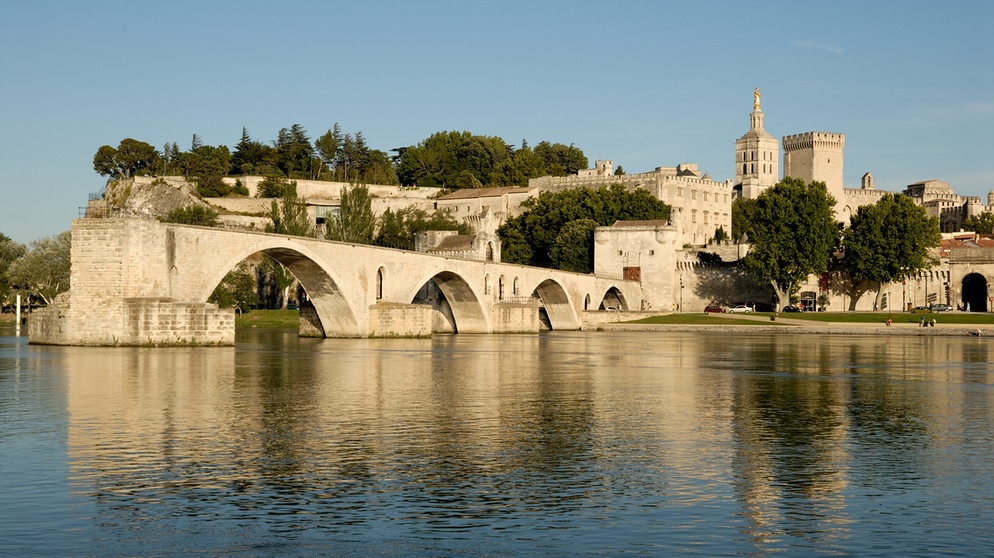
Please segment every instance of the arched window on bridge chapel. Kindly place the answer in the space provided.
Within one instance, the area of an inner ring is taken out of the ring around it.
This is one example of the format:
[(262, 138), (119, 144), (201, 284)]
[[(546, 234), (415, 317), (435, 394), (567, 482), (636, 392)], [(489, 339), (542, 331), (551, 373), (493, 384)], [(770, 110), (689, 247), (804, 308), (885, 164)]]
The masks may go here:
[(486, 256), (485, 254), (486, 261), (490, 262), (494, 261), (494, 248), (492, 242), (488, 242), (486, 246)]
[(505, 283), (504, 276), (500, 275), (498, 282), (498, 300), (503, 300), (504, 296), (504, 287)]
[(589, 308), (590, 303), (591, 299), (591, 294), (587, 293), (584, 299), (584, 310), (588, 310)]
[(485, 294), (489, 295), (491, 291), (490, 279), (490, 275), (486, 273), (484, 280), (484, 294)]
[(376, 283), (376, 300), (381, 300), (383, 297), (383, 287), (384, 275), (385, 271), (383, 267), (381, 267), (377, 270)]
[(516, 296), (520, 294), (519, 291), (519, 278), (515, 277), (513, 281), (512, 290), (512, 295)]

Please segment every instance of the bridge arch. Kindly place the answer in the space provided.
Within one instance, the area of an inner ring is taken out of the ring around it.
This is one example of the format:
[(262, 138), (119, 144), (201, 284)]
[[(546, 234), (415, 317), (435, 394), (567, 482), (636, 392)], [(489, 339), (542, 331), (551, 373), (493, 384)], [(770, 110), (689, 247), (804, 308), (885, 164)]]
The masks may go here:
[(580, 329), (580, 322), (567, 293), (560, 283), (552, 279), (546, 279), (537, 285), (532, 295), (541, 299), (551, 330), (575, 330)]
[(214, 273), (212, 278), (202, 287), (196, 299), (205, 302), (226, 274), (247, 258), (257, 253), (262, 253), (272, 258), (287, 268), (295, 277), (307, 293), (309, 301), (313, 306), (319, 322), (318, 327), (324, 336), (345, 337), (361, 337), (362, 333), (353, 309), (344, 295), (338, 281), (333, 277), (328, 266), (319, 263), (319, 258), (301, 246), (291, 246), (278, 242), (265, 242), (251, 245), (236, 253), (222, 264)]
[(598, 310), (617, 310), (628, 311), (628, 304), (621, 290), (614, 285), (607, 290), (603, 296)]
[(416, 289), (407, 296), (405, 302), (414, 301), (425, 285), (434, 282), (444, 297), (452, 313), (453, 327), (456, 333), (489, 333), (491, 329), (481, 301), (469, 283), (460, 275), (451, 271), (442, 271), (418, 283)]

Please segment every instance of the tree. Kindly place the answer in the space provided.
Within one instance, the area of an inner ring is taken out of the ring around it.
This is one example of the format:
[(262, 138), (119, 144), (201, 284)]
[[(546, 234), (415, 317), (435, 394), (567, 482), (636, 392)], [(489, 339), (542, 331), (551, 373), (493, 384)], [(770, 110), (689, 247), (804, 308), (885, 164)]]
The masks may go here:
[[(502, 138), (474, 135), (467, 131), (461, 132), (437, 132), (417, 145), (399, 149), (399, 158), (396, 171), (399, 182), (404, 185), (451, 188), (506, 185), (527, 183), (527, 178), (541, 175), (540, 170), (546, 165), (543, 157), (529, 157), (535, 154), (525, 146), (522, 150), (527, 152), (518, 159), (513, 149)], [(550, 149), (549, 157), (558, 161), (561, 154)]]
[(554, 144), (544, 141), (535, 146), (534, 151), (547, 165), (546, 174), (558, 176), (577, 174), (579, 170), (588, 168), (588, 160), (581, 150), (572, 145), (567, 146), (558, 143)]
[(314, 142), (315, 149), (322, 164), (330, 169), (333, 168), (337, 155), (343, 140), (341, 129), (339, 123), (335, 122), (334, 127), (318, 138)]
[(280, 234), (309, 237), (314, 236), (314, 227), (307, 212), (305, 202), (298, 197), (296, 191), (296, 181), (289, 183), (283, 194), (280, 201), (272, 200), (270, 216), (273, 224), (267, 227), (266, 231)]
[(735, 243), (741, 241), (743, 237), (752, 238), (752, 225), (757, 209), (757, 200), (753, 198), (748, 198), (738, 197), (733, 201), (731, 210), (732, 222), (732, 239)]
[(277, 172), (274, 172), (266, 175), (264, 179), (257, 185), (257, 192), (256, 196), (262, 198), (278, 198), (283, 197), (288, 190), (292, 187), (296, 192), (296, 182), (288, 180)]
[(340, 213), (326, 222), (326, 238), (338, 241), (365, 244), (373, 244), (376, 220), (371, 208), (371, 199), (368, 189), (365, 185), (354, 184), (350, 187), (343, 187), (341, 192)]
[(973, 231), (982, 234), (990, 234), (994, 233), (994, 213), (987, 211), (982, 212), (982, 213), (968, 217), (962, 222), (962, 230)]
[(13, 240), (5, 234), (0, 233), (0, 305), (6, 305), (10, 299), (11, 289), (11, 283), (8, 275), (8, 271), (10, 267), (15, 261), (24, 256), (26, 249), (24, 245)]
[(159, 156), (154, 146), (144, 142), (130, 138), (124, 138), (116, 149), (108, 145), (101, 146), (94, 156), (93, 163), (94, 169), (98, 174), (116, 179), (121, 178), (127, 178), (156, 168)]
[(33, 241), (25, 254), (10, 265), (7, 271), (10, 282), (16, 290), (25, 292), (30, 296), (38, 296), (48, 305), (56, 295), (69, 289), (70, 274), (71, 232), (65, 231), (55, 236)]
[(824, 183), (816, 182), (806, 185), (803, 180), (787, 177), (763, 193), (757, 200), (751, 234), (753, 245), (745, 261), (745, 266), (758, 282), (770, 284), (778, 300), (781, 304), (799, 289), (800, 285), (808, 276), (826, 271), (833, 251), (838, 243), (838, 228), (834, 220), (833, 208), (835, 201), (828, 193)]
[(561, 270), (582, 273), (592, 273), (594, 268), (593, 240), (595, 228), (600, 224), (589, 217), (568, 222), (562, 228), (554, 241), (550, 250), (550, 257), (553, 267)]
[(296, 280), (295, 276), (283, 264), (266, 254), (261, 264), (256, 268), (256, 272), (260, 295), (257, 307), (270, 308), (285, 308), (289, 300), (290, 288)]
[(196, 182), (197, 192), (201, 197), (222, 197), (226, 196), (232, 192), (233, 188), (225, 182), (220, 174), (209, 173), (197, 177), (195, 181)]
[(208, 301), (214, 303), (223, 308), (235, 308), (238, 313), (244, 313), (258, 305), (258, 295), (256, 289), (256, 282), (246, 262), (242, 262), (234, 269), (225, 275), (221, 282), (208, 298)]
[(410, 206), (394, 212), (388, 208), (380, 218), (380, 227), (373, 244), (380, 246), (409, 250), (414, 250), (416, 233), (432, 230), (449, 230), (456, 231), (460, 234), (471, 234), (471, 227), (454, 219), (450, 210), (442, 209), (430, 213), (423, 209)]
[(279, 167), (286, 176), (292, 178), (313, 178), (312, 173), (314, 154), (314, 149), (308, 137), (305, 129), (299, 124), (293, 124), (290, 129), (284, 128), (280, 130), (275, 144)]
[(170, 223), (215, 227), (219, 225), (218, 218), (218, 212), (210, 207), (199, 205), (191, 205), (173, 209), (163, 221)]
[(585, 188), (570, 189), (557, 192), (545, 192), (526, 202), (527, 210), (521, 215), (509, 219), (497, 230), (502, 242), (502, 261), (544, 267), (556, 267), (550, 253), (562, 229), (570, 222), (582, 219), (591, 219), (601, 226), (608, 226), (619, 220), (668, 220), (670, 215), (670, 206), (652, 196), (648, 191), (640, 189), (629, 191), (619, 184), (595, 189)]
[(728, 235), (724, 230), (723, 226), (719, 225), (720, 226), (716, 228), (715, 233), (712, 239), (715, 243), (722, 243), (728, 239)]
[(923, 207), (917, 205), (910, 197), (887, 193), (874, 204), (861, 206), (852, 217), (850, 225), (843, 233), (844, 256), (841, 263), (853, 282), (872, 281), (878, 286), (874, 308), (881, 308), (882, 285), (908, 274), (912, 274), (931, 268), (936, 262), (929, 254), (929, 250), (938, 246), (941, 239), (941, 234), (937, 217), (928, 217)]
[(241, 140), (236, 146), (230, 162), (230, 174), (241, 175), (250, 174), (267, 175), (272, 174), (276, 167), (276, 150), (272, 147), (261, 142), (253, 140), (247, 130), (243, 127)]

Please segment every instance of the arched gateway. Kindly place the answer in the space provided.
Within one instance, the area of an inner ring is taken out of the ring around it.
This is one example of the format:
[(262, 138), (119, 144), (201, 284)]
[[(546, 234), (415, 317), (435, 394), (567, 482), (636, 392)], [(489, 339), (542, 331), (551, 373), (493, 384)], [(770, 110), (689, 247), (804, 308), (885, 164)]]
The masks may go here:
[[(438, 289), (451, 317), (451, 331), (462, 333), (539, 332), (539, 311), (545, 312), (553, 329), (579, 329), (582, 309), (576, 306), (589, 298), (589, 293), (606, 293), (604, 307), (623, 308), (626, 300), (642, 300), (641, 285), (637, 282), (523, 266), (440, 257), (422, 253), (264, 233), (169, 224), (140, 219), (78, 219), (73, 221), (71, 288), (29, 321), (30, 342), (69, 345), (127, 345), (234, 344), (234, 312), (206, 302), (208, 296), (230, 270), (255, 253), (265, 253), (288, 268), (307, 292), (310, 304), (301, 309), (301, 333), (326, 337), (430, 336), (440, 308), (419, 299), (418, 292), (428, 283)], [(499, 283), (506, 277), (516, 289), (513, 295), (489, 287), (495, 276)]]
[(976, 312), (987, 312), (988, 308), (988, 283), (986, 277), (979, 273), (970, 273), (964, 277), (962, 285), (962, 306), (964, 309), (969, 308), (969, 311)]

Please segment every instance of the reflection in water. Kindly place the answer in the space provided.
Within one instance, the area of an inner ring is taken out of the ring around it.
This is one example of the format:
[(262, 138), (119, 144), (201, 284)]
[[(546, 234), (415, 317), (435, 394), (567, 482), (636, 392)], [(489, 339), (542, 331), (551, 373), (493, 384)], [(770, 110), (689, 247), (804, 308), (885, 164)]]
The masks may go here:
[[(245, 553), (250, 554), (514, 554), (527, 551), (556, 555), (632, 552), (754, 555), (782, 551), (854, 553), (873, 543), (883, 555), (927, 549), (960, 550), (991, 519), (992, 419), (991, 344), (978, 339), (890, 338), (865, 344), (853, 338), (750, 337), (715, 340), (706, 335), (561, 333), (513, 336), (438, 336), (430, 340), (302, 340), (292, 332), (241, 331), (236, 348), (140, 349), (47, 348), (65, 379), (70, 490), (90, 518), (84, 530), (91, 554)], [(890, 547), (878, 539), (883, 532), (896, 542)]]

